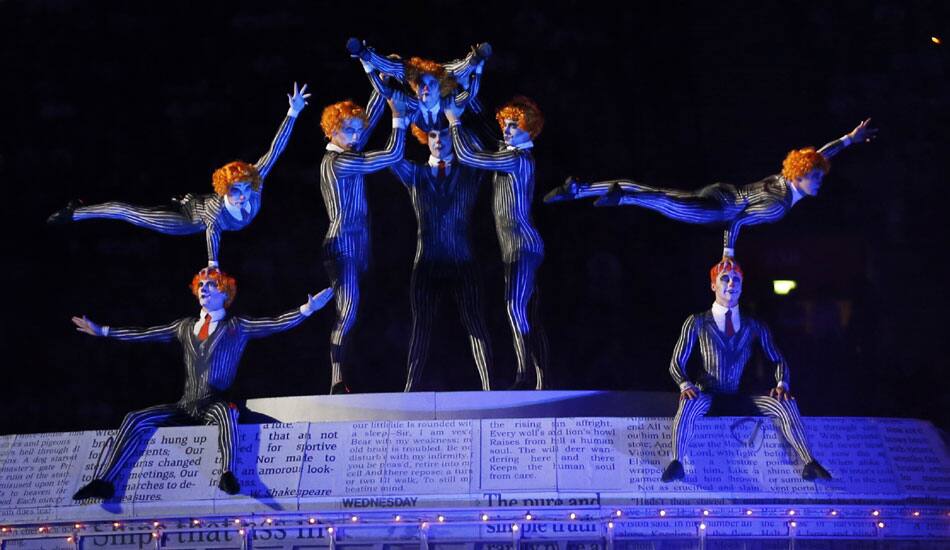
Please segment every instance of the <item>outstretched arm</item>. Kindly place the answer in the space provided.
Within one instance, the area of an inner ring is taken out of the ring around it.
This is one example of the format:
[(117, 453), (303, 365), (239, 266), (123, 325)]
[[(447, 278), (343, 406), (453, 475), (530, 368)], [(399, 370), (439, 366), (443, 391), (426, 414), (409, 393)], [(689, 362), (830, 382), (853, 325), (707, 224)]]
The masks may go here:
[(334, 168), (340, 176), (363, 174), (375, 172), (391, 165), (402, 159), (404, 154), (406, 121), (404, 117), (405, 107), (404, 94), (397, 92), (389, 102), (393, 115), (393, 130), (386, 148), (382, 150), (363, 153), (349, 151), (339, 154), (334, 162)]
[(444, 109), (451, 126), (454, 150), (460, 162), (467, 165), (486, 170), (509, 172), (515, 172), (521, 161), (521, 155), (516, 151), (510, 151), (488, 152), (476, 149), (471, 142), (471, 137), (461, 127), (460, 117), (462, 108), (448, 101)]
[(698, 327), (696, 315), (692, 315), (687, 318), (682, 327), (679, 338), (675, 346), (669, 369), (669, 371), (674, 381), (681, 389), (681, 399), (691, 399), (696, 397), (696, 387), (689, 381), (686, 369), (687, 363), (697, 338), (697, 333)]
[(332, 288), (327, 288), (314, 295), (308, 295), (308, 302), (299, 307), (276, 317), (260, 318), (236, 318), (242, 331), (251, 338), (260, 338), (278, 332), (285, 331), (298, 325), (314, 312), (324, 307), (334, 294)]
[(282, 122), (275, 137), (272, 142), (269, 149), (255, 164), (262, 180), (266, 178), (276, 161), (283, 152), (289, 140), (295, 122), (298, 115), (305, 107), (310, 94), (306, 93), (307, 83), (300, 89), (295, 81), (292, 94), (287, 94), (290, 106), (286, 116)]
[(168, 341), (174, 339), (182, 320), (177, 320), (165, 325), (143, 328), (115, 328), (107, 326), (100, 326), (85, 316), (79, 317), (75, 316), (71, 319), (75, 326), (77, 331), (94, 336), (110, 337), (127, 341)]
[(840, 138), (824, 145), (817, 151), (827, 159), (832, 158), (841, 151), (854, 143), (869, 142), (874, 139), (878, 130), (870, 126), (871, 119), (869, 118), (859, 123), (851, 132)]
[(405, 70), (403, 61), (399, 58), (393, 59), (379, 55), (375, 50), (367, 45), (365, 41), (362, 41), (356, 38), (350, 38), (347, 42), (347, 48), (351, 56), (359, 59), (363, 65), (366, 72), (369, 72), (374, 69), (385, 74), (392, 76), (401, 82), (405, 82)]

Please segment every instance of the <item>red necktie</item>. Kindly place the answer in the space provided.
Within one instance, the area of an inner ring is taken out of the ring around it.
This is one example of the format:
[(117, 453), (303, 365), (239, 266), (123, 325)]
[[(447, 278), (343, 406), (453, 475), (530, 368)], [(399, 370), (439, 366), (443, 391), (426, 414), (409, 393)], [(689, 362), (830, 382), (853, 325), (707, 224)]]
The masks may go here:
[(212, 319), (210, 314), (206, 314), (204, 321), (199, 331), (198, 336), (199, 341), (203, 342), (208, 338), (210, 326)]
[(732, 320), (732, 312), (730, 308), (725, 315), (725, 333), (727, 337), (732, 337), (735, 333), (734, 326)]
[(446, 178), (446, 164), (444, 160), (439, 160), (437, 168), (437, 178), (442, 179)]

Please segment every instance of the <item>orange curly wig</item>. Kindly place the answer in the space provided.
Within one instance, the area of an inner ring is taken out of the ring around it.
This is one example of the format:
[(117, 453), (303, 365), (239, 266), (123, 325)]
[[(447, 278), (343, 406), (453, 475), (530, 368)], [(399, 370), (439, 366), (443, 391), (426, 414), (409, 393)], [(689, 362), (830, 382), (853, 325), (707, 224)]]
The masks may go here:
[(808, 147), (790, 151), (783, 162), (782, 176), (789, 180), (794, 180), (802, 177), (813, 170), (818, 169), (827, 174), (830, 169), (830, 162), (813, 147)]
[(517, 121), (519, 128), (528, 132), (532, 139), (536, 138), (542, 131), (544, 124), (544, 117), (540, 109), (536, 103), (528, 97), (522, 96), (516, 96), (496, 111), (496, 119), (503, 131), (504, 129), (504, 120), (508, 119)]
[(341, 129), (346, 119), (351, 118), (359, 118), (363, 120), (364, 124), (367, 122), (367, 117), (363, 108), (351, 100), (346, 100), (329, 105), (323, 109), (320, 125), (324, 133), (327, 138), (331, 138), (333, 132)]
[(727, 272), (734, 272), (744, 279), (744, 275), (741, 266), (735, 260), (729, 259), (724, 259), (711, 267), (709, 274), (711, 284), (715, 285), (720, 275)]
[(232, 185), (238, 182), (249, 182), (255, 191), (259, 190), (262, 182), (260, 174), (257, 168), (253, 165), (242, 161), (238, 160), (228, 163), (214, 171), (212, 178), (213, 187), (216, 194), (223, 196), (227, 195)]
[(438, 80), (440, 88), (439, 93), (440, 97), (448, 97), (457, 86), (457, 81), (452, 74), (446, 72), (444, 67), (437, 62), (419, 57), (412, 57), (404, 64), (405, 70), (405, 79), (414, 93), (418, 93), (418, 89), (421, 79), (424, 74), (430, 74)]
[(199, 298), (199, 282), (203, 280), (211, 280), (215, 282), (219, 290), (227, 294), (227, 299), (225, 303), (225, 308), (229, 307), (236, 295), (237, 289), (237, 284), (235, 279), (216, 268), (210, 267), (203, 269), (196, 274), (191, 281), (191, 291), (196, 298)]
[(421, 144), (426, 145), (428, 144), (428, 133), (420, 128), (415, 124), (411, 124), (411, 131), (413, 135)]

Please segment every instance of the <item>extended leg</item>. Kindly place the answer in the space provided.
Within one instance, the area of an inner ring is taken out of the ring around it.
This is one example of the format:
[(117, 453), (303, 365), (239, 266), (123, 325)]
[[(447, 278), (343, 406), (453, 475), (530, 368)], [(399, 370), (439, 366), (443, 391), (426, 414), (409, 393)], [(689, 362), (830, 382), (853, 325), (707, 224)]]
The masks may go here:
[[(541, 263), (542, 258), (533, 254), (522, 254), (512, 262), (505, 265), (506, 299), (506, 308), (512, 330), (517, 363), (517, 369), (515, 385), (518, 389), (523, 389), (527, 381), (529, 368), (534, 366), (531, 356), (531, 348), (532, 329), (528, 317), (528, 306), (534, 291), (536, 271)], [(536, 382), (530, 387), (536, 387)]]
[(92, 219), (115, 219), (120, 220), (165, 234), (182, 235), (197, 233), (206, 230), (203, 222), (194, 219), (181, 212), (163, 209), (159, 207), (141, 207), (119, 202), (108, 202), (98, 205), (84, 206), (76, 208), (73, 214), (73, 219), (77, 221)]
[(419, 264), (414, 267), (410, 284), (410, 301), (412, 317), (411, 335), (409, 348), (407, 378), (405, 391), (409, 392), (418, 388), (427, 359), (429, 349), (432, 325), (438, 308), (441, 292), (441, 286), (434, 275), (432, 267), (426, 264)]
[(334, 291), (336, 310), (336, 320), (333, 327), (330, 340), (331, 350), (331, 393), (345, 390), (343, 373), (350, 332), (356, 323), (359, 304), (359, 283), (361, 270), (356, 260), (348, 257), (339, 257), (326, 260), (327, 272)]
[(792, 446), (805, 465), (814, 459), (810, 452), (803, 425), (796, 402), (792, 400), (781, 400), (768, 396), (753, 396), (752, 400), (756, 407), (763, 415), (777, 419), (782, 433), (785, 438)]
[(481, 282), (477, 268), (474, 264), (463, 264), (458, 267), (458, 275), (455, 282), (453, 293), (462, 322), (468, 334), (473, 357), (481, 382), (482, 389), (486, 391), (490, 390), (490, 375), (493, 363), (489, 333), (485, 322), (484, 313), (481, 301)]
[(111, 441), (111, 446), (103, 449), (97, 468), (93, 475), (93, 480), (78, 490), (73, 496), (74, 501), (89, 498), (111, 498), (114, 493), (114, 484), (117, 475), (135, 455), (139, 444), (150, 437), (159, 426), (176, 425), (189, 422), (190, 418), (174, 404), (163, 404), (127, 414), (123, 420), (118, 432)]
[(589, 183), (583, 183), (578, 181), (572, 177), (568, 177), (564, 184), (552, 190), (546, 194), (543, 200), (546, 203), (550, 203), (581, 199), (593, 197), (601, 197), (605, 195), (615, 186), (625, 192), (633, 192), (650, 188), (629, 180), (613, 180)]

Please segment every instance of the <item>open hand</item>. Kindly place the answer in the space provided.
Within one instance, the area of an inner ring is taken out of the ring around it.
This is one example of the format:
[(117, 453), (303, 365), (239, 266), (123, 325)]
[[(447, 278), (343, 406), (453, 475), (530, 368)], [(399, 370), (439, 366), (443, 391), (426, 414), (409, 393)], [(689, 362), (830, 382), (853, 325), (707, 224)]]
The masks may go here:
[(306, 100), (312, 95), (306, 92), (307, 84), (304, 84), (298, 91), (298, 84), (294, 82), (293, 94), (288, 94), (288, 98), (291, 109), (298, 112), (302, 111), (308, 103)]
[(80, 317), (75, 316), (70, 319), (77, 326), (76, 330), (93, 336), (102, 336), (102, 327), (84, 316)]
[(865, 142), (870, 142), (875, 136), (878, 131), (877, 129), (870, 126), (871, 119), (869, 118), (859, 123), (857, 127), (848, 134), (852, 142), (852, 143)]
[(680, 400), (689, 400), (697, 398), (697, 392), (696, 388), (692, 387), (687, 387), (681, 391)]

